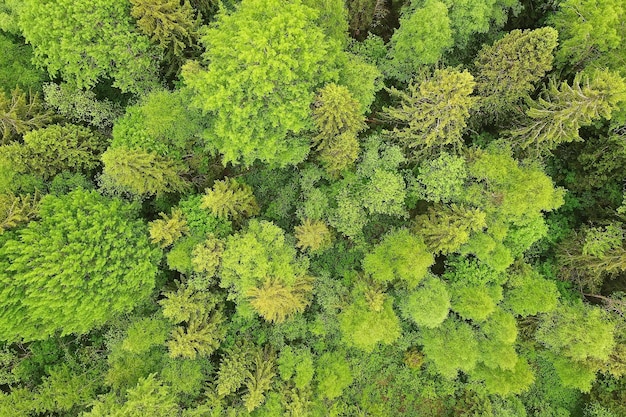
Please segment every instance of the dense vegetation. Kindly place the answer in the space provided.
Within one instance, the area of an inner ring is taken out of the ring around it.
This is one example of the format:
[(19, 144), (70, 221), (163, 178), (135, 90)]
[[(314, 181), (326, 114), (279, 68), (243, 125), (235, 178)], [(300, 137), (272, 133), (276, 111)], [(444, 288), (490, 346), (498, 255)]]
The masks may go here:
[(216, 417), (220, 416), (615, 417), (626, 416), (626, 33), (626, 0), (0, 0), (0, 416), (165, 417)]

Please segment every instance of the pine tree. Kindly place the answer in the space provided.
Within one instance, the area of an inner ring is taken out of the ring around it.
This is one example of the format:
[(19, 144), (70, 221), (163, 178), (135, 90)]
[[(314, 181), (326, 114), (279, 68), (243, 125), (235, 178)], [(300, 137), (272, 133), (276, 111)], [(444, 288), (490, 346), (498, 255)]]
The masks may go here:
[(37, 94), (27, 94), (18, 88), (15, 88), (12, 92), (10, 97), (7, 97), (4, 92), (0, 91), (0, 128), (2, 132), (1, 144), (6, 144), (16, 139), (18, 135), (21, 135), (31, 130), (43, 127), (52, 122), (53, 118), (52, 113), (46, 110), (43, 105)]
[(150, 37), (151, 41), (159, 46), (165, 53), (166, 60), (172, 62), (183, 58), (185, 49), (193, 45), (197, 39), (199, 23), (194, 16), (194, 10), (189, 2), (185, 0), (182, 3), (178, 0), (131, 0), (132, 5), (131, 14), (137, 21), (137, 25), (143, 33)]
[(552, 68), (553, 52), (557, 45), (557, 31), (549, 26), (540, 29), (530, 30), (513, 30), (492, 45), (483, 47), (475, 60), (475, 67), (476, 93), (480, 98), (478, 104), (479, 109), (485, 116), (496, 119), (512, 109), (518, 101), (534, 90), (534, 84), (540, 80)]
[(469, 111), (476, 101), (476, 97), (471, 97), (475, 83), (471, 74), (466, 71), (461, 72), (449, 69), (435, 70), (434, 76), (410, 84), (407, 92), (391, 89), (391, 94), (400, 100), (400, 107), (385, 109), (386, 117), (396, 126), (393, 131), (389, 133), (392, 138), (414, 153), (415, 157), (419, 158), (448, 149), (455, 152), (459, 152), (463, 145), (462, 137), (469, 115)]
[(600, 118), (610, 119), (613, 111), (617, 109), (619, 103), (626, 100), (626, 82), (619, 75), (606, 71), (595, 71), (591, 77), (578, 73), (570, 86), (567, 82), (562, 82), (559, 87), (556, 81), (551, 80), (542, 97), (535, 101), (530, 101), (530, 107), (526, 112), (527, 118), (521, 127), (512, 129), (509, 133), (512, 142), (521, 149), (531, 148), (538, 153), (550, 151), (560, 144), (565, 142), (580, 141), (579, 128), (590, 124)]
[(102, 156), (104, 167), (101, 184), (106, 190), (128, 192), (140, 196), (160, 195), (169, 192), (180, 192), (186, 190), (190, 184), (180, 175), (185, 172), (186, 168), (170, 159), (139, 149), (131, 149), (122, 147), (108, 149)]
[(240, 183), (231, 178), (216, 181), (211, 189), (207, 189), (202, 199), (201, 207), (210, 210), (212, 214), (222, 218), (231, 219), (235, 221), (240, 221), (245, 217), (250, 217), (258, 214), (259, 208), (255, 197), (250, 186), (245, 184)]
[(251, 412), (262, 404), (265, 399), (265, 394), (271, 386), (275, 374), (274, 369), (275, 359), (273, 354), (266, 350), (257, 349), (254, 359), (253, 366), (253, 370), (246, 373), (246, 378), (245, 385), (248, 392), (243, 396), (244, 404), (248, 412)]
[(14, 228), (18, 225), (37, 218), (39, 206), (39, 199), (38, 195), (22, 195), (0, 194), (0, 235), (7, 230)]
[(212, 235), (209, 235), (205, 241), (195, 246), (192, 252), (192, 263), (194, 272), (196, 272), (211, 277), (215, 274), (220, 264), (221, 257), (224, 250), (224, 243)]
[(279, 323), (283, 322), (295, 313), (303, 312), (306, 307), (310, 302), (309, 297), (312, 290), (312, 279), (308, 277), (301, 277), (294, 283), (289, 286), (285, 286), (280, 280), (268, 278), (262, 284), (260, 288), (255, 288), (249, 289), (246, 293), (250, 303), (257, 313), (270, 322)]
[(416, 234), (423, 237), (424, 241), (431, 252), (435, 253), (448, 254), (458, 251), (461, 247), (469, 241), (472, 233), (482, 231), (486, 226), (486, 214), (479, 209), (472, 209), (465, 206), (460, 206), (455, 204), (449, 205), (438, 204), (433, 206), (429, 209), (427, 214), (416, 217), (414, 229)]
[(189, 230), (188, 231), (187, 223), (180, 209), (174, 209), (169, 217), (164, 213), (160, 213), (161, 219), (154, 220), (149, 226), (151, 242), (163, 248), (170, 246), (184, 235), (188, 234)]
[(318, 94), (314, 104), (313, 117), (316, 126), (319, 132), (316, 138), (317, 143), (321, 149), (325, 148), (331, 140), (340, 135), (344, 134), (348, 134), (355, 137), (361, 131), (365, 129), (364, 117), (360, 110), (360, 103), (352, 97), (349, 90), (345, 87), (331, 83), (322, 88)]
[(244, 383), (246, 379), (246, 371), (253, 358), (253, 353), (251, 347), (244, 341), (243, 341), (226, 350), (225, 355), (222, 357), (217, 375), (217, 393), (221, 398), (238, 390)]
[(308, 250), (312, 252), (322, 251), (328, 248), (332, 243), (332, 235), (327, 225), (322, 221), (311, 221), (310, 219), (306, 219), (301, 226), (296, 226), (294, 230), (297, 241), (296, 246), (304, 250)]

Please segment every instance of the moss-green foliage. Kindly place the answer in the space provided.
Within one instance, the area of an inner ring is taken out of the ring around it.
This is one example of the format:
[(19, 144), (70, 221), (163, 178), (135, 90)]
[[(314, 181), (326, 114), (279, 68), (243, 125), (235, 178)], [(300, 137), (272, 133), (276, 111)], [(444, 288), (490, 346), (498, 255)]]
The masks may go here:
[(44, 73), (33, 66), (31, 62), (33, 53), (29, 47), (20, 43), (4, 33), (0, 33), (0, 91), (9, 94), (16, 86), (26, 91), (31, 90), (38, 91), (45, 77)]
[(476, 92), (480, 97), (478, 104), (481, 113), (486, 117), (496, 118), (504, 114), (523, 97), (533, 91), (537, 82), (552, 68), (553, 52), (557, 45), (558, 32), (549, 26), (540, 29), (520, 31), (516, 30), (510, 32), (492, 45), (483, 47), (475, 60)]
[(31, 93), (27, 94), (18, 87), (12, 90), (10, 94), (0, 91), (0, 126), (2, 130), (2, 144), (6, 144), (16, 139), (21, 135), (33, 129), (41, 128), (50, 123), (53, 119), (52, 114), (45, 109), (37, 93)]
[(115, 86), (126, 92), (140, 93), (155, 86), (156, 78), (154, 61), (159, 61), (159, 54), (151, 48), (147, 37), (139, 33), (134, 27), (130, 13), (130, 3), (118, 0), (100, 0), (88, 4), (65, 0), (55, 0), (43, 4), (35, 0), (28, 0), (19, 8), (19, 26), (28, 43), (32, 44), (34, 51), (34, 59), (37, 64), (45, 67), (51, 76), (61, 75), (67, 82), (73, 83), (81, 88), (92, 87), (105, 78), (113, 78)]
[(391, 93), (400, 100), (400, 107), (386, 109), (386, 116), (397, 126), (389, 135), (411, 151), (415, 157), (419, 158), (448, 149), (454, 152), (459, 152), (463, 144), (462, 137), (470, 109), (474, 104), (477, 98), (471, 97), (475, 84), (473, 76), (467, 71), (462, 72), (448, 69), (435, 70), (433, 76), (410, 84), (407, 92), (392, 89)]
[(41, 220), (30, 224), (13, 239), (5, 242), (1, 250), (3, 291), (2, 304), (2, 340), (35, 340), (45, 338), (59, 330), (62, 334), (85, 333), (116, 315), (129, 310), (148, 296), (153, 288), (159, 252), (149, 245), (146, 225), (136, 218), (136, 207), (117, 200), (109, 200), (92, 191), (77, 190), (63, 197), (46, 196), (42, 200), (39, 213)]
[(559, 294), (555, 283), (542, 277), (539, 273), (530, 268), (526, 268), (519, 273), (511, 276), (508, 281), (504, 304), (509, 309), (515, 314), (523, 317), (540, 313), (548, 313), (556, 309)]
[(578, 72), (571, 85), (565, 81), (558, 85), (553, 79), (544, 92), (544, 97), (540, 97), (537, 101), (530, 102), (530, 107), (526, 112), (527, 118), (520, 127), (512, 129), (509, 134), (513, 143), (523, 149), (530, 148), (536, 152), (550, 151), (560, 144), (580, 140), (579, 131), (580, 127), (590, 125), (593, 121), (601, 118), (610, 119), (613, 112), (618, 109), (618, 103), (626, 101), (626, 82), (617, 74), (605, 70), (593, 72), (591, 77)]
[(314, 24), (318, 12), (300, 3), (284, 4), (277, 0), (245, 0), (233, 14), (219, 13), (216, 25), (206, 31), (201, 40), (206, 49), (203, 59), (209, 66), (205, 70), (196, 63), (189, 64), (182, 69), (185, 83), (193, 92), (192, 104), (213, 117), (213, 122), (206, 146), (221, 153), (225, 161), (250, 165), (257, 159), (279, 167), (302, 161), (308, 152), (308, 144), (296, 136), (311, 125), (310, 105), (313, 101), (313, 92), (322, 85), (337, 78), (337, 63), (332, 60), (339, 52), (336, 44), (327, 42), (323, 31)]
[(171, 217), (164, 213), (160, 213), (161, 219), (158, 219), (150, 223), (149, 229), (151, 242), (158, 245), (163, 248), (170, 246), (188, 232), (187, 222), (184, 218), (180, 209), (177, 209), (172, 211)]
[(188, 1), (183, 2), (172, 0), (131, 0), (132, 5), (131, 14), (136, 20), (138, 28), (164, 51), (166, 57), (174, 63), (183, 56), (184, 50), (193, 44), (197, 37), (198, 23), (195, 18), (193, 9)]
[(316, 379), (318, 383), (318, 390), (323, 398), (333, 399), (341, 395), (342, 391), (353, 382), (353, 375), (351, 371), (350, 366), (342, 356), (342, 352), (327, 352), (318, 359), (317, 371)]
[(303, 250), (307, 250), (314, 252), (327, 249), (332, 243), (332, 235), (329, 229), (324, 222), (318, 221), (313, 222), (307, 218), (302, 225), (295, 227), (294, 232), (297, 241), (296, 246)]
[(27, 222), (36, 218), (38, 214), (38, 210), (39, 202), (36, 196), (26, 195), (0, 194), (0, 234), (21, 224)]
[(434, 258), (420, 238), (413, 235), (406, 229), (401, 229), (386, 236), (382, 242), (370, 253), (366, 255), (363, 261), (363, 268), (376, 282), (387, 283), (397, 280), (405, 282), (409, 287), (413, 288), (426, 276), (428, 269), (434, 262)]
[(33, 130), (25, 134), (23, 138), (23, 143), (15, 143), (0, 147), (0, 153), (9, 159), (18, 171), (35, 175), (46, 180), (62, 172), (83, 172), (88, 173), (99, 165), (100, 156), (105, 149), (107, 144), (106, 139), (86, 128), (76, 125), (59, 125), (55, 124), (41, 129)]
[(201, 208), (207, 209), (214, 215), (218, 217), (239, 221), (243, 218), (253, 216), (258, 214), (259, 208), (251, 187), (245, 184), (240, 183), (233, 179), (226, 178), (225, 180), (220, 180), (216, 181), (211, 189), (207, 189), (202, 199)]

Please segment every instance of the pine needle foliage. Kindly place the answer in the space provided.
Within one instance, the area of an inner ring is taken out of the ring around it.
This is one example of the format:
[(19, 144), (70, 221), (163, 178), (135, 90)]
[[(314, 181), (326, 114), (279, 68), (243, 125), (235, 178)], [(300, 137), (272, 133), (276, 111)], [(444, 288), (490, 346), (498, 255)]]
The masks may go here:
[(258, 214), (259, 208), (255, 197), (250, 186), (239, 182), (231, 178), (216, 181), (211, 189), (207, 189), (202, 199), (201, 207), (210, 211), (213, 215), (231, 220), (240, 221), (245, 217), (249, 217)]

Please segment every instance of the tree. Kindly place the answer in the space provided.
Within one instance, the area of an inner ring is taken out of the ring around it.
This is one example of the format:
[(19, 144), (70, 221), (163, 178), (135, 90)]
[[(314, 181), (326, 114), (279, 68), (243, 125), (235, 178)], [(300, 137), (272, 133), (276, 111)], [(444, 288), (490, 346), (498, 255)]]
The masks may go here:
[(36, 0), (28, 0), (19, 8), (19, 25), (26, 40), (33, 46), (35, 63), (46, 68), (51, 77), (59, 76), (81, 88), (89, 88), (106, 78), (114, 79), (113, 85), (124, 92), (141, 93), (155, 87), (157, 79), (154, 62), (160, 62), (159, 54), (150, 47), (149, 39), (135, 30), (130, 14), (130, 3), (122, 0), (99, 0), (87, 4), (70, 0), (53, 0), (43, 4)]
[(187, 171), (185, 167), (168, 158), (160, 156), (154, 153), (135, 148), (131, 149), (124, 147), (115, 147), (107, 150), (102, 156), (102, 161), (104, 165), (103, 174), (100, 179), (102, 187), (107, 190), (127, 192), (140, 196), (160, 195), (169, 192), (180, 192), (186, 190), (190, 184), (180, 175)]
[(331, 400), (341, 395), (342, 391), (350, 385), (351, 385), (354, 379), (352, 373), (349, 363), (342, 357), (341, 352), (331, 352), (329, 351), (320, 356), (317, 363), (316, 379), (318, 383), (317, 387), (322, 397), (327, 398)]
[(479, 209), (471, 209), (464, 206), (437, 204), (429, 208), (426, 215), (416, 216), (414, 230), (417, 235), (422, 236), (429, 250), (434, 253), (439, 253), (446, 254), (455, 252), (459, 250), (461, 246), (469, 242), (471, 234), (477, 232), (481, 232), (486, 226), (486, 214)]
[(37, 94), (30, 94), (28, 95), (17, 87), (12, 91), (10, 99), (0, 90), (0, 126), (2, 130), (2, 138), (1, 143), (6, 144), (17, 138), (17, 135), (21, 135), (31, 130), (44, 127), (47, 124), (51, 123), (53, 118), (50, 112), (46, 111)]
[(218, 396), (223, 397), (237, 391), (244, 383), (246, 379), (246, 370), (253, 357), (252, 349), (243, 341), (226, 350), (222, 357), (217, 375), (217, 392)]
[(246, 184), (240, 183), (230, 177), (223, 180), (217, 180), (211, 189), (207, 189), (202, 199), (201, 207), (210, 211), (213, 215), (224, 218), (236, 221), (240, 221), (245, 217), (250, 217), (258, 214), (259, 208), (255, 197), (250, 186)]
[(450, 296), (445, 283), (439, 279), (433, 276), (429, 276), (414, 290), (402, 301), (400, 306), (403, 316), (407, 317), (418, 325), (428, 328), (434, 328), (440, 326), (448, 315), (450, 307)]
[(462, 157), (451, 155), (443, 151), (437, 158), (424, 161), (418, 168), (418, 173), (416, 177), (419, 189), (416, 192), (418, 198), (437, 203), (440, 202), (456, 202), (461, 201), (468, 178), (467, 161)]
[[(40, 70), (35, 68), (31, 62), (32, 56), (32, 50), (26, 45), (18, 43), (3, 33), (0, 33), (0, 90), (6, 94), (10, 94), (12, 90), (18, 87), (23, 90), (31, 90), (35, 91), (39, 90), (46, 74)], [(0, 4), (0, 22), (2, 21), (2, 7)], [(0, 30), (2, 28), (2, 23), (0, 23)]]
[(170, 246), (188, 232), (187, 224), (179, 208), (172, 210), (171, 217), (163, 213), (159, 213), (162, 218), (151, 222), (149, 227), (151, 243), (158, 244), (162, 249)]
[(201, 40), (206, 48), (203, 59), (208, 65), (205, 70), (197, 63), (187, 64), (183, 69), (183, 77), (186, 85), (193, 93), (191, 104), (213, 118), (206, 146), (223, 154), (225, 162), (241, 163), (248, 166), (258, 159), (274, 166), (284, 166), (302, 161), (308, 152), (308, 143), (297, 135), (311, 127), (311, 105), (314, 93), (319, 87), (338, 78), (336, 58), (340, 55), (339, 44), (329, 42), (322, 31), (316, 24), (317, 11), (298, 2), (285, 3), (279, 0), (244, 0), (233, 14), (220, 13), (214, 26), (207, 30)]
[(313, 117), (316, 127), (319, 132), (316, 138), (320, 148), (326, 147), (328, 142), (339, 135), (348, 134), (355, 136), (366, 127), (363, 116), (360, 110), (360, 104), (351, 95), (349, 90), (345, 87), (331, 83), (322, 88), (318, 94), (314, 104)]
[(407, 229), (402, 229), (387, 235), (379, 245), (375, 247), (373, 251), (366, 255), (363, 260), (363, 270), (370, 275), (375, 281), (386, 283), (398, 280), (405, 282), (410, 288), (414, 288), (427, 274), (429, 268), (434, 262), (433, 255), (429, 252), (421, 239), (413, 235)]
[(617, 70), (624, 64), (622, 59), (624, 51), (623, 44), (626, 35), (622, 23), (626, 13), (626, 9), (621, 1), (611, 0), (592, 1), (588, 0), (567, 0), (559, 3), (559, 10), (550, 17), (549, 22), (558, 30), (561, 40), (556, 57), (560, 68), (569, 67), (577, 70), (586, 65), (592, 65), (597, 68), (608, 68)]
[(344, 342), (349, 346), (353, 346), (371, 353), (379, 343), (386, 344), (391, 344), (400, 337), (400, 323), (393, 310), (393, 298), (377, 291), (361, 294), (358, 289), (355, 301), (342, 311), (339, 317), (340, 326)]
[(172, 358), (180, 357), (194, 359), (198, 356), (209, 356), (218, 348), (221, 341), (224, 337), (226, 330), (223, 324), (225, 318), (219, 305), (223, 301), (219, 295), (195, 289), (188, 285), (180, 285), (176, 292), (167, 292), (164, 299), (159, 302), (163, 308), (163, 314), (172, 324), (180, 324), (174, 328), (167, 343), (169, 353)]
[(510, 277), (507, 283), (507, 289), (505, 293), (504, 305), (515, 314), (524, 317), (541, 313), (550, 313), (556, 309), (559, 293), (555, 283), (542, 277), (538, 272), (529, 267), (525, 267), (520, 271)]
[(248, 392), (243, 397), (245, 407), (250, 412), (257, 408), (266, 399), (264, 394), (271, 386), (272, 380), (275, 375), (274, 368), (275, 361), (274, 356), (267, 351), (263, 351), (258, 349), (254, 358), (254, 367), (252, 372), (248, 371), (245, 384)]
[(410, 84), (407, 93), (392, 88), (390, 93), (400, 99), (400, 106), (396, 108), (386, 108), (386, 115), (396, 126), (389, 136), (411, 151), (415, 152), (415, 156), (419, 158), (449, 148), (453, 151), (458, 153), (463, 146), (462, 135), (464, 131), (470, 108), (474, 105), (476, 98), (470, 96), (473, 91), (475, 83), (471, 74), (466, 71), (460, 72), (456, 70), (443, 69), (435, 71), (433, 76)]
[(530, 107), (526, 112), (527, 118), (520, 127), (512, 129), (509, 133), (512, 142), (521, 149), (532, 148), (538, 153), (552, 150), (558, 145), (565, 142), (580, 141), (579, 128), (590, 124), (600, 118), (610, 119), (613, 112), (618, 109), (618, 104), (626, 100), (626, 82), (619, 75), (606, 71), (595, 71), (592, 77), (578, 73), (570, 86), (567, 82), (562, 82), (560, 86), (552, 79), (544, 93), (544, 97), (530, 103)]
[(308, 298), (312, 290), (312, 279), (308, 277), (302, 277), (288, 287), (282, 284), (279, 280), (270, 278), (263, 282), (262, 286), (249, 289), (246, 294), (252, 307), (266, 320), (275, 323), (281, 323), (294, 314), (303, 312), (309, 302)]
[(319, 159), (321, 163), (331, 177), (338, 177), (341, 172), (353, 166), (359, 155), (360, 147), (358, 139), (356, 136), (350, 133), (345, 133), (329, 139), (321, 150), (319, 155)]
[(31, 223), (19, 231), (15, 238), (5, 242), (0, 251), (2, 265), (0, 275), (3, 289), (0, 339), (12, 341), (45, 339), (60, 329), (61, 334), (85, 333), (120, 313), (128, 311), (147, 297), (152, 291), (160, 253), (149, 245), (146, 226), (143, 222), (136, 220), (137, 207), (117, 200), (109, 200), (94, 192), (79, 189), (61, 197), (49, 195), (42, 199), (39, 213), (41, 220)]
[(432, 329), (423, 329), (421, 341), (423, 345), (423, 351), (427, 359), (433, 363), (438, 373), (447, 378), (451, 379), (457, 376), (459, 370), (465, 372), (471, 372), (475, 367), (479, 357), (479, 351), (475, 333), (472, 328), (468, 323), (449, 317), (439, 327)]
[[(394, 33), (391, 39), (391, 49), (389, 53), (390, 60), (385, 70), (388, 75), (406, 83), (415, 76), (421, 66), (437, 63), (445, 51), (453, 45), (453, 37), (447, 7), (443, 2), (436, 0), (427, 0), (422, 7), (418, 8), (413, 11), (403, 14), (400, 20), (400, 26)], [(428, 26), (423, 24), (429, 22)]]
[(541, 80), (544, 75), (552, 69), (553, 52), (557, 45), (558, 32), (550, 26), (533, 30), (513, 30), (492, 45), (482, 47), (474, 63), (475, 67), (476, 93), (480, 98), (478, 104), (480, 111), (489, 117), (497, 118), (509, 111), (521, 99), (534, 90), (534, 84)]
[(0, 235), (6, 231), (15, 227), (22, 223), (26, 223), (37, 218), (39, 207), (39, 199), (37, 195), (26, 195), (0, 194)]
[(171, 63), (183, 58), (185, 49), (193, 45), (198, 37), (198, 22), (194, 15), (194, 11), (190, 3), (186, 0), (182, 2), (175, 0), (131, 0), (132, 5), (131, 14), (137, 21), (137, 25), (145, 35), (149, 36), (152, 42), (165, 52), (165, 59)]
[(99, 164), (100, 156), (106, 148), (106, 139), (84, 127), (76, 125), (55, 125), (31, 131), (24, 135), (23, 144), (16, 143), (0, 147), (0, 153), (7, 156), (20, 172), (26, 172), (47, 180), (64, 171), (69, 172), (88, 172), (94, 170)]
[(309, 219), (305, 219), (302, 225), (296, 226), (294, 230), (297, 241), (296, 246), (303, 250), (308, 250), (312, 252), (323, 251), (332, 245), (332, 235), (326, 224), (321, 221), (312, 221)]
[(221, 277), (220, 287), (231, 289), (230, 298), (236, 300), (239, 309), (250, 312), (250, 307), (269, 321), (282, 321), (298, 311), (302, 311), (309, 301), (309, 295), (312, 289), (310, 279), (307, 274), (308, 263), (306, 258), (297, 259), (295, 248), (287, 243), (282, 229), (267, 221), (251, 220), (246, 230), (228, 238), (222, 258)]

